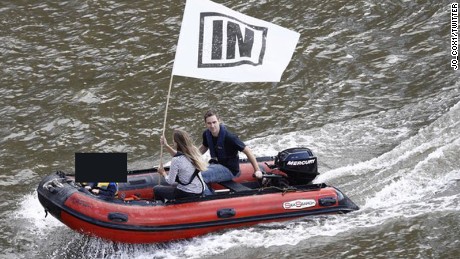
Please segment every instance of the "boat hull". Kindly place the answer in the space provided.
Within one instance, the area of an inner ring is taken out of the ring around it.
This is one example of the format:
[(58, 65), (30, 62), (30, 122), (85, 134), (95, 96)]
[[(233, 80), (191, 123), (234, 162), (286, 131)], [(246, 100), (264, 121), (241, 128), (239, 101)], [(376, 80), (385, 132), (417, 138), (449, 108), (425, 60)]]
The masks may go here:
[[(61, 173), (55, 173), (44, 178), (37, 189), (39, 199), (44, 208), (63, 223), (72, 229), (87, 234), (118, 242), (129, 243), (155, 243), (190, 238), (225, 229), (243, 227), (266, 222), (289, 220), (312, 215), (339, 213), (346, 213), (359, 209), (353, 202), (336, 188), (323, 184), (300, 186), (295, 189), (281, 191), (276, 188), (263, 188), (234, 192), (221, 193), (211, 196), (160, 204), (150, 199), (145, 199), (128, 201), (119, 199), (105, 200), (85, 192), (70, 178)], [(145, 186), (158, 179), (155, 174), (140, 172), (139, 174), (128, 176), (128, 183), (134, 182), (140, 185), (138, 189), (126, 185), (121, 188), (125, 195), (137, 192), (141, 197), (148, 194)], [(140, 181), (147, 178), (152, 177), (149, 181)]]

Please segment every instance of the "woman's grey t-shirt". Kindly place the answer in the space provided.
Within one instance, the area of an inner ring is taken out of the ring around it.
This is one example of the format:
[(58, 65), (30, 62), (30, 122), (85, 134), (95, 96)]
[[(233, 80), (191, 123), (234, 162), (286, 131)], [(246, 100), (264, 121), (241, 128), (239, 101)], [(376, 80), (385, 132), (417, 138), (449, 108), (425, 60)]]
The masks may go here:
[[(178, 156), (174, 156), (171, 161), (170, 169), (168, 174), (165, 178), (166, 182), (171, 185), (176, 182), (176, 176), (178, 175), (179, 180), (184, 184), (189, 182), (194, 173), (196, 169), (188, 158), (184, 155), (180, 155)], [(203, 192), (203, 185), (200, 179), (203, 179), (200, 172), (199, 175), (193, 179), (191, 183), (187, 185), (182, 185), (178, 182), (177, 188), (185, 192), (198, 194)]]

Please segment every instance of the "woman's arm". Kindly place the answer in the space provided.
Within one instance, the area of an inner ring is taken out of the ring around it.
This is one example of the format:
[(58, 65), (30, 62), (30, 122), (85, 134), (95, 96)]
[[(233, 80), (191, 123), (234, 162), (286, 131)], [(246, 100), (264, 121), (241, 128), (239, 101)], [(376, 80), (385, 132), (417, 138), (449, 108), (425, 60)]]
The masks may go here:
[(164, 176), (167, 183), (171, 185), (174, 184), (178, 173), (179, 169), (178, 161), (176, 157), (174, 157), (171, 162), (169, 172), (168, 171), (167, 175), (165, 171), (163, 175)]
[(168, 144), (165, 137), (163, 136), (161, 136), (160, 140), (160, 144), (165, 147), (168, 152), (169, 152), (171, 156), (174, 156), (177, 152), (174, 148), (169, 145)]

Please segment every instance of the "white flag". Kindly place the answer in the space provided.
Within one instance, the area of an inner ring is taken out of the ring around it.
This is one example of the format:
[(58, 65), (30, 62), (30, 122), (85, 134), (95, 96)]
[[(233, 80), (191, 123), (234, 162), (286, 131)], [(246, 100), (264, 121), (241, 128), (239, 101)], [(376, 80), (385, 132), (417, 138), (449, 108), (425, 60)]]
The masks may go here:
[(234, 11), (222, 5), (206, 0), (187, 0), (180, 32), (172, 74), (182, 76), (230, 82), (279, 82), (282, 74), (289, 63), (299, 38), (299, 33), (284, 28)]

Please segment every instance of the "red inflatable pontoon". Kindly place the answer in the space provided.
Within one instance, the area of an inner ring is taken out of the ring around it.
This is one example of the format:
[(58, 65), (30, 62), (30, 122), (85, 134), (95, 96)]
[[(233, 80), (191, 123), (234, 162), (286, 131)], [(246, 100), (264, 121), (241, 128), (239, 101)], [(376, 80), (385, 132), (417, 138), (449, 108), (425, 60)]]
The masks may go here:
[(352, 201), (336, 188), (322, 184), (310, 184), (317, 174), (317, 160), (308, 148), (296, 148), (282, 151), (275, 157), (258, 158), (266, 172), (264, 180), (260, 181), (253, 177), (253, 169), (249, 162), (240, 160), (241, 175), (232, 181), (212, 185), (216, 189), (220, 189), (215, 195), (169, 201), (165, 203), (154, 201), (153, 188), (159, 181), (155, 168), (128, 172), (128, 183), (119, 183), (118, 198), (104, 199), (83, 191), (83, 187), (71, 177), (59, 172), (49, 175), (42, 180), (37, 189), (39, 199), (45, 210), (71, 228), (80, 232), (118, 242), (131, 243), (146, 243), (163, 242), (194, 237), (222, 229), (247, 226), (264, 222), (288, 220), (311, 215), (352, 212), (359, 209)]

